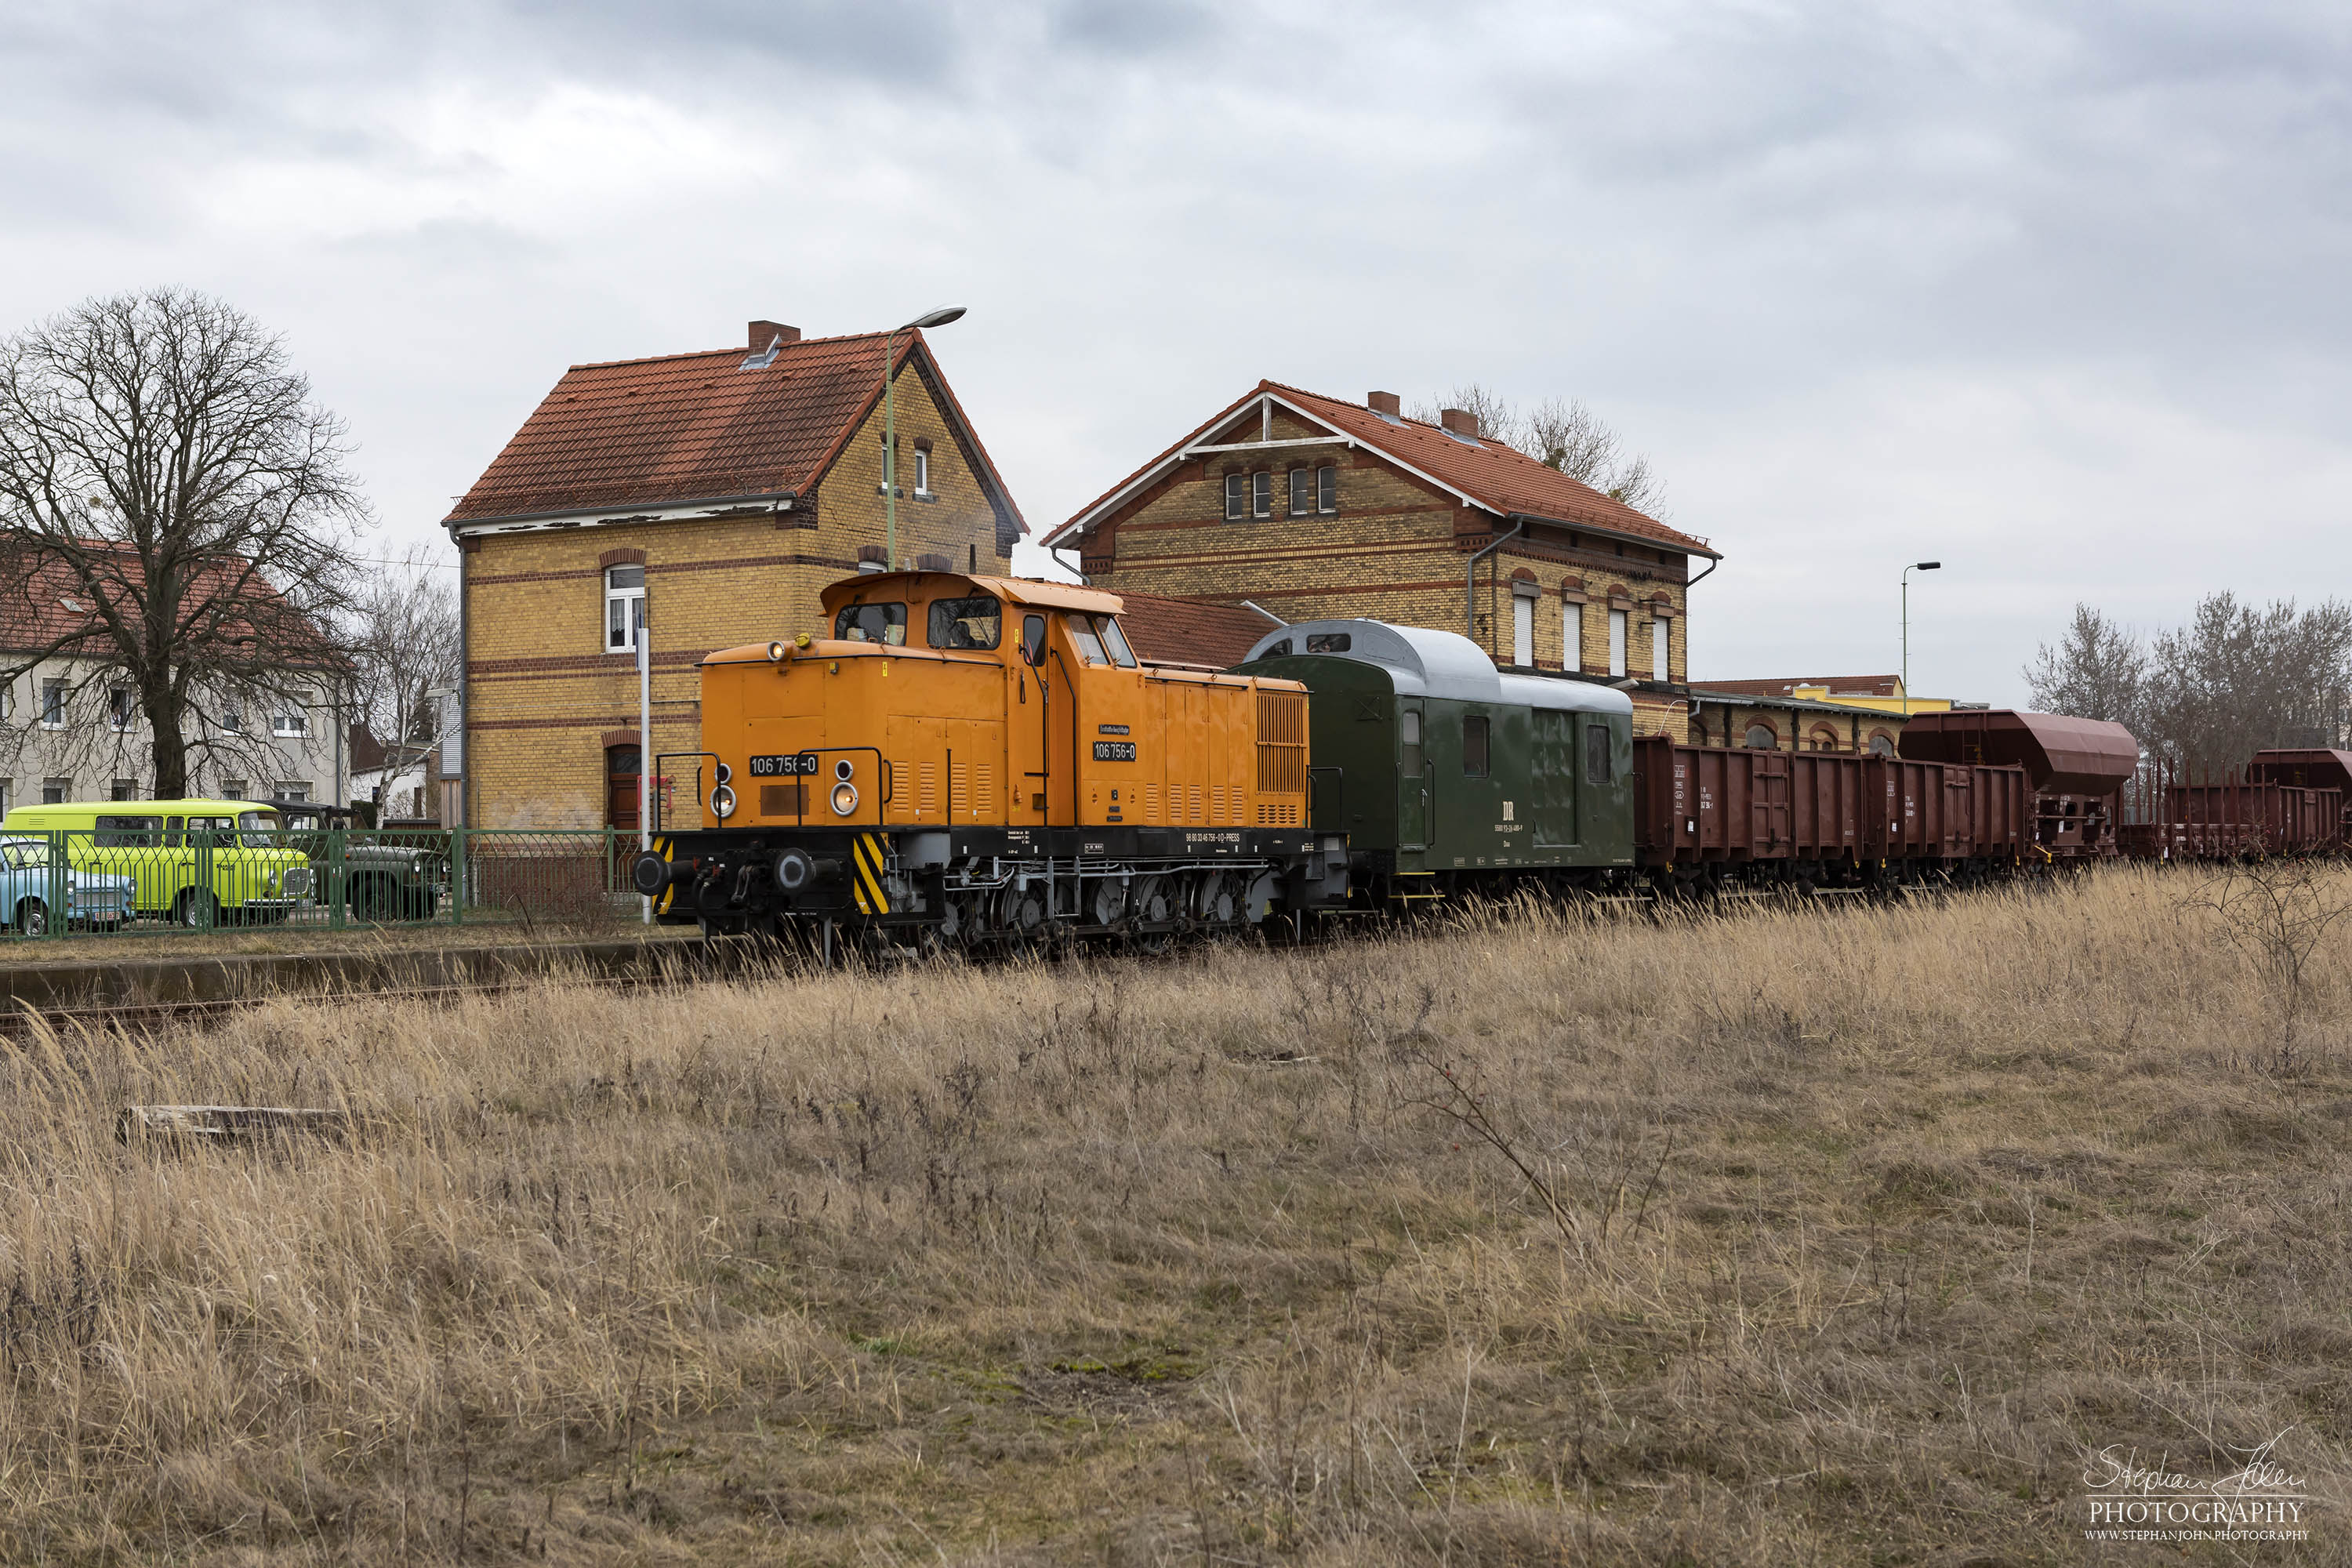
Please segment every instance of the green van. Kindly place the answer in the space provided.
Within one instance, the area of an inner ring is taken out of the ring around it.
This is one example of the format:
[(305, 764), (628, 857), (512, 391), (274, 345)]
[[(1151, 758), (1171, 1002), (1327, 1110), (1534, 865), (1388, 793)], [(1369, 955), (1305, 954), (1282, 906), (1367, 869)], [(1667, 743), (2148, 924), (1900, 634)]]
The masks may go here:
[(312, 874), (306, 854), (287, 842), (278, 810), (264, 804), (210, 799), (22, 805), (7, 812), (0, 830), (13, 835), (64, 833), (69, 867), (133, 878), (135, 913), (194, 927), (221, 923), (279, 921), (310, 900)]

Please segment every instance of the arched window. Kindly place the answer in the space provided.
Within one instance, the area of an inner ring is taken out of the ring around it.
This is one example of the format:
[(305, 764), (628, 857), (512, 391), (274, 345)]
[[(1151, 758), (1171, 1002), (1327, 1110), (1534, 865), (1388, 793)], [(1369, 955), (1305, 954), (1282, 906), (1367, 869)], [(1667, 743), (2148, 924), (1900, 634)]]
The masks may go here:
[(1839, 739), (1833, 729), (1825, 724), (1814, 726), (1808, 737), (1809, 748), (1817, 752), (1830, 752), (1839, 749)]
[(1896, 746), (1893, 737), (1885, 730), (1873, 731), (1868, 742), (1868, 749), (1871, 754), (1885, 757), (1896, 755)]
[(1778, 746), (1778, 736), (1768, 723), (1759, 721), (1750, 723), (1746, 730), (1745, 744), (1748, 749), (1775, 750)]

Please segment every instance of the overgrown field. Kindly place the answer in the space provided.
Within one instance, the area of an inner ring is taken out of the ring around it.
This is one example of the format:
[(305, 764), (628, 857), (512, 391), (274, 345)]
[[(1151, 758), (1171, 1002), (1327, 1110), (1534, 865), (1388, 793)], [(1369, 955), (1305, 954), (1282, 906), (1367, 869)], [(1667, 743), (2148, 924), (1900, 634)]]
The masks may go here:
[[(0, 1559), (11, 1563), (1793, 1563), (2344, 1561), (2352, 1552), (2344, 1451), (2352, 1399), (2347, 930), (2325, 932), (2302, 976), (2298, 1045), (2281, 1051), (2279, 971), (2224, 940), (2189, 876), (2117, 872), (2055, 891), (1660, 924), (1532, 911), (1295, 954), (1224, 948), (1173, 961), (797, 976), (622, 997), (562, 984), (453, 1006), (278, 1005), (207, 1035), (34, 1040), (0, 1059)], [(2210, 1477), (2282, 1433), (2273, 1454), (2312, 1493), (2302, 1546), (2086, 1543), (2082, 1474), (2100, 1449)], [(116, 1142), (124, 1104), (212, 1101), (348, 1108), (349, 1137), (191, 1150)]]

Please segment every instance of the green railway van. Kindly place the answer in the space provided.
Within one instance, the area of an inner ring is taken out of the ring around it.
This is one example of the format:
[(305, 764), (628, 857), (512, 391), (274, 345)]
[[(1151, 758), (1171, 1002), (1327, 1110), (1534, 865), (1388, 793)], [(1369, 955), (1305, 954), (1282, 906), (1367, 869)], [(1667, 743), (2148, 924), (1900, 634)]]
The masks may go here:
[(68, 864), (75, 868), (130, 877), (134, 880), (136, 913), (191, 926), (281, 921), (310, 897), (312, 874), (307, 855), (287, 842), (279, 813), (270, 805), (247, 802), (185, 798), (174, 800), (19, 805), (7, 813), (0, 830), (15, 835), (65, 833)]
[(1299, 680), (1309, 688), (1313, 827), (1349, 836), (1353, 879), (1376, 900), (1434, 896), (1481, 888), (1499, 890), (1532, 874), (1560, 888), (1598, 889), (1633, 877), (1632, 703), (1623, 691), (1571, 677), (1501, 672), (1476, 645), (1457, 634), (1369, 620), (1295, 623), (1259, 640), (1240, 672)]

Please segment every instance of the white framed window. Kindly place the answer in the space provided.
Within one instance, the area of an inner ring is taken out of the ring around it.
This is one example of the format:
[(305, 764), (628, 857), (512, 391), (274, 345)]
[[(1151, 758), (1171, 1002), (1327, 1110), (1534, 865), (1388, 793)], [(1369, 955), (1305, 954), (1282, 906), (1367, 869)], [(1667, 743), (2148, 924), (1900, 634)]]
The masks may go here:
[(44, 779), (42, 786), (42, 804), (47, 805), (65, 804), (72, 793), (72, 784), (69, 778), (53, 778)]
[(1294, 517), (1308, 515), (1315, 511), (1317, 503), (1315, 470), (1306, 468), (1296, 468), (1288, 471), (1288, 514)]
[(1670, 680), (1670, 661), (1671, 619), (1660, 617), (1651, 620), (1651, 652), (1652, 678), (1660, 683)]
[(1563, 670), (1571, 673), (1579, 672), (1582, 667), (1582, 642), (1584, 605), (1568, 602), (1563, 607), (1562, 625), (1563, 654)]
[(1261, 470), (1251, 476), (1252, 489), (1252, 515), (1258, 520), (1272, 516), (1272, 487), (1270, 471)]
[(223, 707), (220, 716), (221, 726), (226, 732), (241, 735), (245, 729), (244, 716), (241, 708), (233, 702)]
[(0, 777), (0, 817), (5, 817), (6, 811), (14, 802), (15, 793), (13, 778)]
[(222, 798), (233, 801), (240, 801), (247, 798), (248, 787), (247, 781), (241, 779), (225, 779), (222, 784)]
[(1337, 468), (1333, 465), (1317, 468), (1318, 510), (1326, 513), (1335, 513), (1339, 509), (1337, 477)]
[(645, 622), (646, 595), (645, 566), (626, 563), (608, 568), (605, 574), (605, 645), (608, 652), (635, 652)]
[(117, 686), (110, 689), (108, 709), (110, 728), (118, 732), (125, 731), (131, 728), (133, 710), (131, 689), (126, 687)]
[(47, 679), (41, 683), (42, 701), (40, 725), (44, 730), (63, 730), (66, 726), (66, 705), (67, 683), (61, 679)]
[(116, 802), (126, 802), (137, 799), (139, 795), (136, 779), (116, 778), (111, 784), (110, 799)]
[(1515, 595), (1512, 601), (1513, 616), (1512, 663), (1517, 666), (1531, 666), (1534, 661), (1533, 647), (1535, 600), (1530, 597)]
[(5, 721), (13, 717), (14, 702), (14, 682), (0, 683), (0, 721)]
[(929, 470), (930, 454), (929, 450), (919, 447), (914, 453), (914, 464), (915, 491), (919, 495), (928, 495), (930, 490)]
[(308, 803), (310, 798), (310, 784), (306, 781), (281, 781), (272, 785), (272, 799), (278, 802), (290, 803)]
[(1249, 476), (1244, 473), (1232, 473), (1224, 476), (1224, 519), (1230, 521), (1245, 520), (1249, 514)]
[(298, 691), (291, 694), (291, 700), (286, 710), (274, 715), (272, 721), (272, 735), (283, 738), (299, 738), (308, 736), (310, 731), (306, 707), (312, 700), (312, 694), (307, 691)]
[(1627, 673), (1629, 611), (1612, 609), (1609, 613), (1609, 673), (1613, 677), (1623, 678)]

